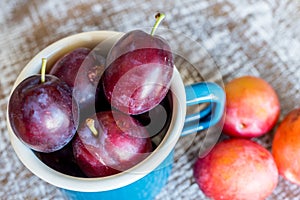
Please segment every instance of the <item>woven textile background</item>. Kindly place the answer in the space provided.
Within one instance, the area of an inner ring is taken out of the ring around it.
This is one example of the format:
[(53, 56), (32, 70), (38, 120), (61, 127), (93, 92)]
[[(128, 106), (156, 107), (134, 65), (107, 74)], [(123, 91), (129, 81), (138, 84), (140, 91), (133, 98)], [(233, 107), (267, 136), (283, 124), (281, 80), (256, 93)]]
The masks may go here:
[[(248, 74), (261, 77), (268, 81), (275, 89), (279, 96), (281, 104), (281, 115), (279, 122), (287, 112), (300, 105), (300, 0), (263, 0), (259, 1), (251, 0), (176, 0), (172, 1), (160, 0), (147, 1), (127, 0), (42, 0), (0, 0), (0, 6), (0, 132), (0, 199), (65, 199), (59, 189), (41, 180), (24, 167), (15, 154), (9, 140), (9, 136), (6, 127), (6, 108), (9, 94), (16, 78), (24, 66), (29, 62), (31, 58), (48, 45), (68, 35), (87, 31), (100, 30), (126, 31), (142, 27), (151, 26), (154, 20), (154, 14), (158, 11), (163, 11), (167, 16), (161, 26), (180, 33), (193, 41), (199, 42), (208, 52), (218, 68), (208, 66), (203, 72), (213, 81), (221, 81), (214, 76), (216, 68), (221, 75), (221, 80), (225, 83), (235, 77)], [(168, 183), (161, 193), (157, 196), (157, 200), (193, 200), (206, 199), (195, 183), (192, 174), (192, 166), (198, 153), (203, 136), (200, 132), (196, 137), (181, 139), (176, 148), (176, 157), (173, 171)], [(290, 183), (280, 178), (279, 185), (268, 199), (300, 199), (300, 187)], [(200, 81), (189, 69), (181, 67), (181, 72), (185, 83)], [(256, 140), (270, 150), (274, 130), (266, 135)], [(197, 55), (189, 45), (184, 46), (185, 42), (176, 37), (170, 39), (183, 45), (185, 50), (194, 53), (197, 61)]]

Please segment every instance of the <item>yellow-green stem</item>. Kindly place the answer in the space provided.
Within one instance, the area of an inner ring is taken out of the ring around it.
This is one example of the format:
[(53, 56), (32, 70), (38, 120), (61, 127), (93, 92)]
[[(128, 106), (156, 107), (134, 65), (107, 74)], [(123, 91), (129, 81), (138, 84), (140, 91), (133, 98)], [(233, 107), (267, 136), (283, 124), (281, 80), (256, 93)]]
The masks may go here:
[(95, 137), (97, 137), (98, 136), (98, 132), (95, 127), (95, 121), (93, 119), (89, 118), (86, 119), (86, 124)]
[(44, 83), (45, 81), (46, 69), (47, 59), (46, 58), (42, 58), (42, 62), (41, 73), (41, 82)]
[(155, 16), (156, 21), (152, 29), (150, 34), (153, 36), (157, 28), (161, 22), (165, 17), (165, 14), (163, 13), (157, 13)]

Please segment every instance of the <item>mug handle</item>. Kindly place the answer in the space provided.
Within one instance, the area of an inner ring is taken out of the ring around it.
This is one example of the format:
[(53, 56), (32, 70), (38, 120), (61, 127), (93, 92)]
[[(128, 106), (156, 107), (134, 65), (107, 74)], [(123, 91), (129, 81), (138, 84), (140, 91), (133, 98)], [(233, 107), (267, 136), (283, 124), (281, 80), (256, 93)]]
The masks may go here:
[(184, 127), (181, 136), (185, 136), (208, 128), (216, 124), (222, 118), (224, 110), (225, 104), (225, 92), (220, 86), (215, 83), (209, 82), (202, 82), (189, 85), (185, 86), (186, 98), (186, 103), (188, 107), (193, 105), (205, 103), (209, 103), (209, 105), (198, 113), (191, 114), (186, 117)]

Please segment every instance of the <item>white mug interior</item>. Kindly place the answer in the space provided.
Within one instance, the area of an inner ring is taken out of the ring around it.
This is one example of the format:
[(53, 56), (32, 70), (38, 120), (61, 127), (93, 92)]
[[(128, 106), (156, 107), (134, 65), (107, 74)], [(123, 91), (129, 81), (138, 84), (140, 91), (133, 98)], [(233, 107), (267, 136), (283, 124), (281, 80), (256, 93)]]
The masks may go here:
[[(34, 153), (34, 152), (21, 142), (13, 132), (9, 119), (7, 110), (7, 127), (10, 135), (11, 143), (17, 155), (24, 165), (34, 174), (45, 181), (57, 187), (75, 191), (90, 192), (95, 192), (106, 191), (126, 186), (140, 179), (158, 167), (170, 153), (174, 148), (181, 134), (185, 119), (186, 111), (186, 101), (184, 85), (179, 73), (175, 68), (171, 85), (172, 101), (172, 111), (171, 122), (168, 130), (164, 138), (158, 147), (144, 160), (137, 165), (130, 169), (121, 173), (115, 175), (99, 178), (84, 178), (67, 175), (59, 172), (49, 167), (40, 160)], [(95, 31), (76, 34), (62, 39), (52, 44), (44, 49), (33, 58), (25, 67), (19, 75), (11, 91), (23, 80), (29, 76), (39, 73), (42, 58), (47, 58), (50, 66), (61, 56), (67, 52), (79, 47), (88, 47), (93, 48), (99, 43), (106, 40), (108, 41), (101, 46), (103, 51), (108, 52), (115, 41), (124, 34), (123, 33), (110, 31)]]

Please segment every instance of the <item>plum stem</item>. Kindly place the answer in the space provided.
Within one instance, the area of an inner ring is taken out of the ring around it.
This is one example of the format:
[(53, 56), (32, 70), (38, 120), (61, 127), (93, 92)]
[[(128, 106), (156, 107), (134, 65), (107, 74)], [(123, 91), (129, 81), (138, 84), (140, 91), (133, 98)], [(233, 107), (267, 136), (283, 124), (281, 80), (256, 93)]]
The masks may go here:
[(46, 68), (47, 60), (46, 58), (42, 58), (42, 62), (41, 73), (41, 82), (44, 83), (45, 81)]
[(151, 31), (150, 35), (152, 35), (153, 36), (157, 28), (161, 22), (165, 17), (165, 14), (163, 13), (157, 13), (155, 16), (156, 21)]
[(93, 119), (89, 118), (86, 119), (86, 124), (95, 137), (97, 137), (98, 136), (98, 132), (95, 127), (95, 121)]

